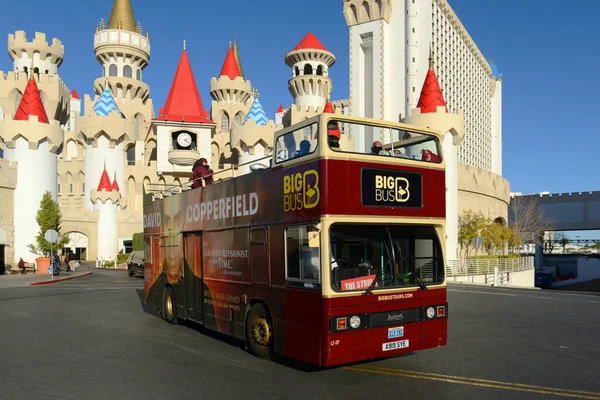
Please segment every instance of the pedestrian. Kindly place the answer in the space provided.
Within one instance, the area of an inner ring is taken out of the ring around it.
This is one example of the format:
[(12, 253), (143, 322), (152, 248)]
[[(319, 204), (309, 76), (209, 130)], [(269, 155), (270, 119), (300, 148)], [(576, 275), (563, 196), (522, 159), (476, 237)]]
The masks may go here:
[(26, 264), (22, 258), (21, 257), (18, 263), (18, 268), (21, 268), (22, 270), (21, 274), (25, 274), (26, 268)]

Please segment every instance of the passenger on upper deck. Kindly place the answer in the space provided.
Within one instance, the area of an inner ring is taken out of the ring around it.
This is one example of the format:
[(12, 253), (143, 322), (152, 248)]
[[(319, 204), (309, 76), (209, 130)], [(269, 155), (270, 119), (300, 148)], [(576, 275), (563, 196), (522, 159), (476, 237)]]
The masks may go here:
[(341, 136), (341, 132), (339, 128), (338, 123), (334, 121), (329, 121), (327, 128), (328, 134), (328, 143), (331, 148), (335, 150), (339, 150), (340, 147), (339, 142)]
[(382, 143), (379, 141), (375, 141), (372, 146), (370, 155), (371, 154), (378, 155), (385, 155), (389, 156), (390, 155), (388, 151), (384, 150), (383, 151)]
[(300, 157), (309, 154), (311, 145), (309, 141), (307, 140), (302, 140), (300, 143), (299, 150), (295, 151), (293, 157), (293, 158)]
[(212, 175), (213, 171), (208, 164), (206, 158), (201, 158), (195, 162), (192, 169), (193, 171), (193, 184), (192, 186), (194, 189), (202, 186), (201, 180), (204, 179), (205, 185), (212, 184), (214, 180)]

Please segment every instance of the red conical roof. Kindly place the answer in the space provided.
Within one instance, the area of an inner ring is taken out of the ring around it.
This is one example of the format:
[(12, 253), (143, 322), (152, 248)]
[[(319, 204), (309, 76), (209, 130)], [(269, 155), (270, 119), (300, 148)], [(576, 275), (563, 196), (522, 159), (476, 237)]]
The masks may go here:
[(306, 49), (315, 49), (324, 50), (328, 51), (325, 47), (315, 36), (312, 32), (309, 32), (292, 51)]
[(200, 95), (198, 91), (190, 63), (185, 48), (181, 56), (177, 70), (175, 74), (165, 106), (160, 111), (160, 116), (153, 119), (163, 121), (170, 121), (211, 124), (216, 124), (208, 118), (208, 113), (204, 109)]
[(97, 191), (112, 191), (112, 185), (109, 177), (106, 170), (106, 164), (105, 164), (103, 172), (101, 176), (99, 184), (97, 188)]
[(73, 99), (81, 100), (80, 99), (80, 98), (78, 94), (74, 88), (71, 92), (71, 95)]
[(327, 102), (324, 108), (323, 113), (335, 113), (334, 107), (330, 101), (327, 101)]
[(282, 104), (281, 103), (279, 107), (276, 112), (276, 113), (280, 113), (285, 111), (285, 110)]
[(432, 61), (430, 59), (430, 66), (422, 89), (417, 107), (421, 109), (421, 113), (435, 113), (438, 106), (444, 106), (447, 113), (448, 111), (441, 89), (432, 65)]
[(220, 73), (220, 77), (225, 75), (229, 77), (229, 78), (233, 80), (237, 77), (241, 77), (241, 76), (235, 56), (231, 47), (228, 50), (222, 69)]
[(120, 191), (120, 190), (116, 177), (116, 173), (115, 171), (114, 178), (111, 188), (114, 191)]
[(29, 120), (29, 116), (32, 115), (38, 116), (39, 122), (48, 124), (49, 122), (48, 117), (44, 108), (38, 88), (34, 77), (34, 73), (32, 73), (24, 92), (18, 108), (13, 119), (25, 121)]

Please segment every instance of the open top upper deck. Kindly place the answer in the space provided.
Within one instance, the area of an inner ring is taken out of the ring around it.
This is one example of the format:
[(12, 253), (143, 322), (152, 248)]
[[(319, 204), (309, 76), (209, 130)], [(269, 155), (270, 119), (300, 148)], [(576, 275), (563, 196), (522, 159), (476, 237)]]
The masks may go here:
[[(221, 229), (239, 226), (291, 223), (319, 220), (322, 215), (429, 218), (445, 218), (445, 168), (439, 134), (433, 131), (397, 123), (331, 114), (321, 114), (276, 133), (272, 155), (249, 163), (253, 172), (231, 178), (219, 178), (220, 173), (215, 174), (215, 183), (199, 189), (188, 190), (184, 187), (148, 196), (144, 209), (144, 226), (146, 231), (157, 228), (157, 218), (174, 223), (183, 231)], [(378, 155), (373, 147), (382, 147)]]

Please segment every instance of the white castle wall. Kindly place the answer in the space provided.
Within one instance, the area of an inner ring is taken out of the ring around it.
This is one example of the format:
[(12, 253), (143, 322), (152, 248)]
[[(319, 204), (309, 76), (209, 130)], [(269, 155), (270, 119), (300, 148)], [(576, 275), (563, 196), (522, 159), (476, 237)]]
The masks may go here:
[[(247, 146), (242, 146), (242, 151), (239, 160), (239, 164), (244, 164), (252, 162), (253, 160), (257, 160), (263, 158), (268, 155), (266, 151), (265, 147), (258, 143), (253, 148), (253, 153), (255, 154), (250, 154)], [(251, 172), (250, 166), (253, 164), (248, 164), (239, 167), (239, 174), (247, 174)], [(269, 159), (264, 159), (256, 163), (261, 164), (267, 167), (269, 166)]]
[(39, 231), (39, 227), (36, 221), (36, 217), (43, 194), (47, 191), (52, 192), (52, 198), (56, 201), (57, 189), (57, 155), (51, 152), (48, 142), (42, 142), (36, 150), (30, 149), (28, 141), (22, 138), (15, 140), (15, 149), (5, 148), (4, 157), (12, 162), (17, 161), (17, 184), (14, 193), (14, 212), (15, 238), (14, 251), (15, 263), (21, 257), (28, 262), (32, 262), (36, 256), (28, 250), (28, 244), (36, 244), (35, 238)]
[(116, 215), (117, 211), (117, 204), (112, 202), (109, 198), (104, 204), (101, 200), (97, 199), (93, 209), (101, 211), (98, 223), (97, 233), (98, 243), (98, 259), (115, 259), (117, 252), (117, 245), (118, 241), (117, 230), (117, 219)]
[(90, 199), (90, 190), (96, 189), (100, 181), (101, 176), (104, 169), (104, 163), (106, 160), (106, 169), (111, 182), (113, 181), (115, 171), (116, 171), (117, 181), (124, 198), (126, 195), (126, 186), (123, 174), (123, 167), (125, 163), (125, 152), (120, 145), (110, 148), (108, 139), (103, 136), (98, 139), (98, 147), (88, 146), (86, 149), (84, 173), (85, 179), (85, 187), (84, 200), (85, 208), (89, 209), (93, 208)]

